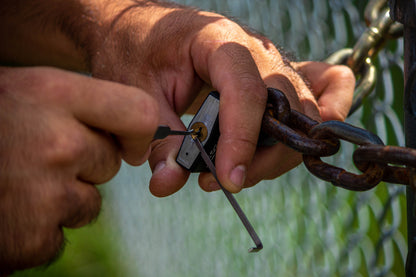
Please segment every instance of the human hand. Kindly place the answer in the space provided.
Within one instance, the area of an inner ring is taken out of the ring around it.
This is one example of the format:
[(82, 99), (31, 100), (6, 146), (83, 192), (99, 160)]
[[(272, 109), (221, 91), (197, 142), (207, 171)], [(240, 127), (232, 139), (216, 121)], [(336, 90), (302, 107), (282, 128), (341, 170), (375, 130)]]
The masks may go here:
[(138, 165), (144, 162), (149, 153), (149, 147), (158, 123), (158, 106), (154, 99), (139, 89), (50, 68), (0, 68), (0, 169), (0, 275), (13, 271), (46, 263), (59, 252), (64, 241), (62, 227), (74, 228), (87, 224), (98, 215), (101, 203), (99, 192), (94, 185), (104, 183), (113, 177), (119, 169), (122, 158), (132, 165)]
[[(320, 63), (292, 63), (280, 54), (273, 44), (265, 38), (251, 33), (229, 19), (214, 13), (202, 12), (166, 4), (147, 3), (147, 5), (132, 5), (124, 9), (107, 33), (105, 42), (99, 46), (91, 62), (93, 74), (101, 78), (114, 80), (136, 86), (152, 92), (159, 101), (161, 109), (161, 122), (175, 129), (185, 129), (179, 118), (197, 97), (202, 85), (207, 84), (220, 92), (220, 135), (217, 151), (216, 161), (217, 174), (224, 187), (233, 192), (238, 192), (243, 187), (250, 186), (265, 178), (274, 178), (294, 167), (301, 161), (299, 154), (280, 144), (270, 149), (257, 149), (257, 142), (267, 98), (266, 87), (274, 87), (284, 92), (288, 98), (292, 108), (308, 115), (315, 119), (344, 119), (350, 106), (354, 84), (354, 77), (346, 67), (325, 65)], [(166, 196), (180, 189), (185, 183), (189, 173), (176, 164), (175, 159), (182, 137), (170, 137), (164, 140), (153, 143), (149, 162), (154, 174), (150, 182), (150, 191), (157, 196)], [(209, 191), (218, 188), (212, 175), (203, 173), (198, 180), (202, 188)], [(312, 90), (305, 84), (301, 72), (310, 79)]]

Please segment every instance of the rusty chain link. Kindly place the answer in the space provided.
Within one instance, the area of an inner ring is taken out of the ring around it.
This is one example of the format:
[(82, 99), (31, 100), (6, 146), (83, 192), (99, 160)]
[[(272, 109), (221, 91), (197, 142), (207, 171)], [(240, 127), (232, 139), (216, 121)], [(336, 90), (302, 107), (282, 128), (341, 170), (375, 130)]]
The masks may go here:
[[(378, 136), (364, 129), (356, 127), (347, 123), (338, 121), (328, 121), (320, 123), (299, 112), (292, 110), (286, 97), (281, 91), (268, 87), (268, 105), (267, 110), (263, 118), (262, 127), (263, 132), (284, 144), (303, 154), (303, 161), (308, 170), (314, 175), (335, 185), (349, 190), (362, 191), (371, 189), (382, 181), (399, 184), (411, 185), (412, 172), (416, 167), (416, 149), (394, 146), (386, 146)], [(355, 174), (323, 162), (320, 158), (334, 155), (339, 149), (341, 139), (355, 144), (359, 147), (353, 152), (353, 162), (362, 174)]]
[[(329, 121), (320, 123), (303, 114), (291, 109), (288, 101), (282, 92), (276, 89), (268, 88), (269, 100), (267, 111), (263, 117), (262, 128), (265, 133), (295, 150), (303, 154), (303, 161), (308, 170), (314, 175), (335, 185), (349, 190), (362, 191), (371, 189), (382, 181), (399, 184), (412, 185), (416, 166), (416, 149), (394, 146), (385, 146), (379, 137), (366, 130), (338, 121)], [(333, 64), (343, 64), (349, 66), (356, 76), (357, 80), (352, 107), (349, 114), (351, 114), (359, 108), (364, 98), (374, 90), (376, 79), (376, 71), (373, 60), (388, 40), (401, 37), (403, 33), (402, 25), (393, 21), (390, 16), (386, 0), (371, 0), (367, 6), (365, 12), (365, 17), (368, 27), (357, 41), (353, 48), (341, 49), (326, 59), (326, 62)], [(323, 162), (320, 158), (334, 155), (339, 149), (341, 139), (359, 145), (353, 153), (353, 162), (363, 174), (355, 174)]]

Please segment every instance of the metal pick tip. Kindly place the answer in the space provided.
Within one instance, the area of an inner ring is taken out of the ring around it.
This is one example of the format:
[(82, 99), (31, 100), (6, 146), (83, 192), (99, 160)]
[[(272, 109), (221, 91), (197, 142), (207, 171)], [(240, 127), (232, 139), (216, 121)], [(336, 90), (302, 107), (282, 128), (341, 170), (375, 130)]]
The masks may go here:
[(255, 247), (250, 248), (248, 251), (250, 253), (254, 253), (258, 252), (263, 249), (263, 245), (261, 244), (259, 245), (258, 245)]

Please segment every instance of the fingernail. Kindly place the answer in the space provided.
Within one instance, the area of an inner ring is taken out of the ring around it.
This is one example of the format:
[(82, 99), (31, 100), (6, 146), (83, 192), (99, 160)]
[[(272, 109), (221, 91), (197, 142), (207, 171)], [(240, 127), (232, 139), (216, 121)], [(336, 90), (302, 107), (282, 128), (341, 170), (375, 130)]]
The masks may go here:
[(162, 161), (158, 163), (157, 164), (153, 170), (153, 174), (155, 174), (160, 171), (164, 168), (166, 167), (166, 161)]
[(243, 185), (245, 181), (246, 175), (246, 170), (245, 166), (241, 165), (239, 165), (232, 170), (230, 174), (230, 179), (231, 181), (237, 188), (242, 189)]

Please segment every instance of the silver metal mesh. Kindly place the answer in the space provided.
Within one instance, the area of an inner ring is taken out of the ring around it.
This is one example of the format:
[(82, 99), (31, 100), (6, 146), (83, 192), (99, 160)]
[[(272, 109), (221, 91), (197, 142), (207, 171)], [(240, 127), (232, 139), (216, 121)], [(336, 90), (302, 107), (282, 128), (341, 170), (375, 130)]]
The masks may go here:
[[(195, 175), (181, 191), (167, 198), (159, 199), (151, 196), (147, 188), (151, 172), (145, 168), (138, 169), (123, 165), (121, 172), (105, 190), (106, 196), (112, 200), (109, 207), (117, 220), (113, 227), (122, 235), (125, 250), (119, 258), (129, 269), (132, 276), (404, 276), (404, 262), (406, 257), (405, 200), (403, 187), (384, 183), (369, 192), (357, 193), (339, 189), (312, 176), (302, 165), (276, 180), (262, 182), (255, 187), (244, 191), (236, 197), (263, 241), (264, 249), (256, 254), (247, 254), (247, 249), (252, 246), (251, 240), (221, 192), (206, 193), (199, 189)], [(321, 60), (340, 48), (351, 47), (365, 27), (363, 19), (363, 9), (366, 4), (359, 1), (297, 0), (286, 1), (280, 0), (183, 0), (177, 2), (223, 13), (259, 31), (287, 50), (294, 53), (303, 60)], [(378, 80), (376, 91), (355, 114), (348, 119), (350, 123), (364, 127), (379, 135), (386, 144), (404, 145), (401, 110), (403, 85), (402, 66), (402, 41), (388, 43), (387, 49), (382, 51), (377, 62)], [(352, 145), (343, 142), (341, 153), (329, 161), (334, 164), (354, 170), (351, 159)]]

